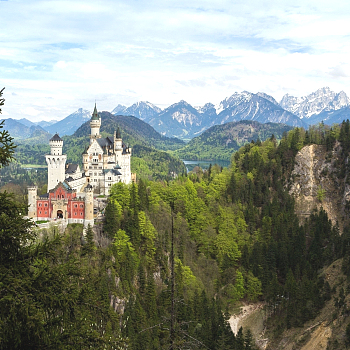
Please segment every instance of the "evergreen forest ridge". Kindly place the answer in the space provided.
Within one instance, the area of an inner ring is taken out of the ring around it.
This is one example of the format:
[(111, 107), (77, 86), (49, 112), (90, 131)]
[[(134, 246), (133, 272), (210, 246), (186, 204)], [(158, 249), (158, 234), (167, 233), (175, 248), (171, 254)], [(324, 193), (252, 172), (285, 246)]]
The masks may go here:
[[(231, 165), (227, 169), (214, 165), (204, 172), (199, 168), (188, 174), (180, 174), (174, 179), (151, 180), (147, 176), (130, 185), (119, 183), (112, 187), (103, 221), (88, 229), (83, 239), (81, 225), (69, 225), (63, 233), (56, 227), (40, 230), (24, 217), (26, 207), (9, 193), (0, 190), (0, 349), (27, 349), (183, 349), (242, 350), (255, 348), (263, 341), (266, 349), (297, 348), (313, 348), (315, 332), (327, 330), (327, 337), (323, 339), (328, 349), (346, 348), (350, 341), (350, 290), (348, 280), (350, 275), (349, 178), (350, 124), (348, 120), (331, 127), (323, 124), (307, 129), (297, 127), (287, 132), (283, 128), (280, 143), (273, 134), (262, 141), (260, 124), (242, 123), (255, 128), (257, 139), (243, 146), (231, 156)], [(264, 339), (259, 339), (246, 327), (233, 334), (228, 323), (229, 317), (242, 302), (263, 305)], [(0, 126), (0, 165), (5, 170), (14, 156), (14, 145), (8, 132)], [(168, 142), (174, 150), (181, 141), (158, 138), (150, 128), (141, 147), (153, 150), (156, 143), (162, 147)], [(315, 162), (312, 187), (309, 181), (303, 182), (310, 167), (302, 161), (301, 152), (313, 154), (313, 161), (322, 158), (322, 166)], [(77, 146), (74, 139), (84, 139), (86, 133), (78, 129), (75, 138), (66, 138), (67, 148)], [(339, 205), (336, 218), (326, 204), (333, 196)], [(141, 121), (131, 116), (123, 127), (118, 123), (127, 138), (127, 127)], [(315, 205), (305, 214), (302, 201), (311, 198)], [(337, 187), (337, 192), (323, 185), (328, 183)], [(102, 117), (114, 121), (113, 116), (106, 112)]]

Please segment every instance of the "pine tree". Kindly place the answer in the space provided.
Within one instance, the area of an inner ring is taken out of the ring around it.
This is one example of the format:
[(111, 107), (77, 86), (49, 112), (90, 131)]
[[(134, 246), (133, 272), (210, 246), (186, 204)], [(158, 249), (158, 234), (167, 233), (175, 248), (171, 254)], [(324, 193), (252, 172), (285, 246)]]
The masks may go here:
[(85, 245), (83, 247), (83, 253), (91, 254), (96, 248), (94, 240), (94, 233), (92, 228), (90, 224), (88, 224), (85, 237), (86, 241)]

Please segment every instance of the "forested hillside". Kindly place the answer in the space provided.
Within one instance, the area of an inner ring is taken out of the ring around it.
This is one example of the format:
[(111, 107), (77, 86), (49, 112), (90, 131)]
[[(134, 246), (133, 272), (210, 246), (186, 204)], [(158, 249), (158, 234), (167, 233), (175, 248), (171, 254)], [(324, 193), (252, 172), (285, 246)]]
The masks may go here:
[[(265, 303), (266, 317), (265, 323), (269, 337), (277, 339), (286, 329), (297, 327), (316, 317), (325, 304), (336, 297), (338, 314), (342, 316), (343, 324), (350, 322), (347, 301), (350, 288), (332, 289), (328, 280), (319, 274), (322, 268), (338, 260), (343, 267), (343, 274), (348, 275), (350, 230), (345, 221), (342, 236), (337, 226), (333, 226), (324, 210), (315, 211), (301, 222), (295, 212), (295, 202), (289, 191), (296, 153), (310, 143), (322, 144), (329, 151), (337, 144), (341, 149), (338, 167), (339, 186), (345, 186), (349, 178), (350, 127), (348, 121), (330, 130), (323, 125), (307, 130), (297, 128), (282, 137), (280, 144), (273, 136), (264, 142), (258, 141), (247, 144), (234, 154), (230, 168), (211, 167), (205, 172), (200, 170), (168, 181), (154, 181), (143, 179), (130, 185), (117, 184), (112, 187), (103, 223), (95, 225), (95, 236), (89, 228), (83, 240), (81, 226), (69, 226), (63, 235), (53, 229), (42, 233), (31, 229), (31, 224), (19, 214), (24, 210), (6, 193), (0, 195), (0, 348), (29, 349), (88, 349), (186, 349), (239, 350), (255, 348), (252, 335), (246, 328), (233, 335), (226, 320), (240, 301)], [(350, 337), (350, 325), (348, 336), (344, 330), (337, 343), (344, 349)], [(7, 164), (11, 151), (1, 158), (1, 165)], [(349, 218), (349, 204), (344, 202), (344, 211)]]
[(191, 160), (206, 160), (210, 161), (215, 160), (223, 160), (230, 161), (233, 152), (236, 151), (245, 144), (259, 139), (263, 141), (269, 138), (273, 135), (278, 140), (282, 139), (282, 134), (292, 129), (292, 127), (285, 124), (269, 123), (263, 124), (255, 121), (245, 120), (237, 122), (232, 122), (221, 125), (216, 125), (210, 128), (197, 137), (193, 138), (190, 142), (180, 149), (176, 150), (174, 153), (182, 159)]

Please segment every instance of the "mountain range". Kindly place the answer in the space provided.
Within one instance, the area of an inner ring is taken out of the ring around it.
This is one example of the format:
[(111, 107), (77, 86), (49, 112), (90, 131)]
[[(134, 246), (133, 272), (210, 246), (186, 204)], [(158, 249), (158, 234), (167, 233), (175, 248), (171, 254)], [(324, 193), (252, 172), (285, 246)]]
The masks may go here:
[[(158, 132), (164, 136), (189, 140), (213, 126), (244, 120), (250, 120), (262, 123), (282, 123), (294, 127), (298, 126), (306, 128), (310, 125), (323, 121), (327, 124), (339, 123), (350, 118), (350, 100), (344, 91), (336, 93), (325, 87), (306, 96), (300, 97), (295, 97), (288, 94), (284, 95), (279, 103), (271, 96), (263, 92), (253, 93), (245, 91), (231, 95), (216, 105), (208, 103), (202, 106), (195, 107), (183, 100), (173, 104), (163, 110), (148, 101), (140, 101), (128, 107), (119, 104), (112, 111), (112, 115), (127, 116), (133, 116), (149, 124)], [(19, 124), (14, 125), (14, 120), (10, 118), (6, 120), (6, 126), (12, 135), (18, 138), (26, 138), (31, 136), (27, 128), (40, 127), (51, 134), (58, 132), (61, 136), (71, 135), (84, 123), (90, 119), (91, 112), (81, 108), (60, 121), (45, 121), (34, 123), (25, 118), (15, 121), (23, 126), (22, 132)]]
[(301, 97), (296, 97), (286, 94), (279, 103), (271, 96), (263, 92), (253, 93), (248, 92), (236, 93), (226, 98), (217, 105), (207, 102), (204, 106), (194, 107), (183, 100), (161, 110), (150, 102), (144, 101), (138, 102), (129, 107), (119, 105), (111, 112), (115, 115), (133, 115), (147, 122), (163, 135), (188, 140), (200, 134), (212, 126), (243, 120), (250, 120), (262, 123), (282, 123), (292, 126), (297, 126), (306, 128), (311, 124), (315, 124), (323, 120), (326, 124), (340, 123), (342, 120), (350, 118), (350, 100), (344, 92), (336, 93), (325, 87), (307, 96)]
[(146, 122), (163, 135), (170, 137), (175, 137), (188, 140), (200, 134), (212, 126), (243, 120), (251, 120), (263, 123), (273, 122), (274, 123), (283, 123), (292, 126), (298, 126), (307, 127), (307, 124), (294, 114), (282, 108), (273, 97), (263, 93), (254, 94), (246, 91), (240, 93), (236, 93), (222, 101), (216, 106), (209, 102), (203, 106), (195, 107), (183, 100), (170, 106), (163, 110), (148, 102), (141, 101), (127, 108), (123, 106), (119, 105), (112, 111), (112, 114), (128, 115), (131, 113)]
[(329, 87), (324, 87), (306, 96), (300, 97), (295, 97), (288, 94), (284, 95), (279, 105), (286, 110), (294, 114), (307, 123), (312, 125), (323, 121), (327, 124), (339, 123), (350, 117), (350, 100), (344, 91), (337, 93), (331, 91)]

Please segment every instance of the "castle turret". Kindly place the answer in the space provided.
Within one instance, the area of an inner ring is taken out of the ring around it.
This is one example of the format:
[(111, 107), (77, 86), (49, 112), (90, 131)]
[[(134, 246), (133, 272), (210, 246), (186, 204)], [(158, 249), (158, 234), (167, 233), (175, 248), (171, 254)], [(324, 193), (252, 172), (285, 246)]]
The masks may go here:
[(95, 105), (91, 120), (90, 121), (91, 132), (90, 139), (90, 145), (94, 139), (102, 137), (100, 135), (101, 119), (97, 111), (96, 104), (95, 102)]
[(45, 156), (48, 167), (48, 191), (54, 188), (59, 182), (63, 182), (65, 179), (65, 173), (66, 155), (62, 155), (63, 141), (57, 133), (50, 139), (49, 144), (51, 149), (50, 154)]
[(85, 190), (85, 217), (84, 226), (87, 227), (89, 223), (92, 227), (94, 225), (93, 208), (93, 199), (94, 201), (93, 194), (93, 187), (89, 184), (85, 187), (84, 192)]
[(115, 131), (114, 142), (114, 146), (116, 151), (118, 150), (122, 150), (122, 140), (120, 130), (118, 126), (116, 133)]
[(32, 187), (28, 187), (28, 217), (31, 218), (35, 220), (37, 220), (37, 207), (36, 203), (37, 197), (37, 186), (30, 186)]

